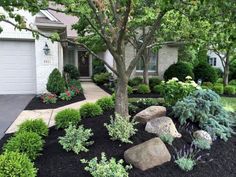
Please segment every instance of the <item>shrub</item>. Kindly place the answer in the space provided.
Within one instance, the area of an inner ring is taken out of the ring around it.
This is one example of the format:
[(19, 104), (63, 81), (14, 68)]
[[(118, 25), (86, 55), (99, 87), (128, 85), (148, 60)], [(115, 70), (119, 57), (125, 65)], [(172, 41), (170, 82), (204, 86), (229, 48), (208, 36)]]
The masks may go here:
[(89, 117), (93, 117), (98, 116), (103, 114), (103, 111), (101, 107), (95, 103), (85, 103), (85, 104), (81, 106), (80, 111), (81, 117), (84, 118)]
[(69, 79), (76, 79), (77, 80), (78, 79), (80, 74), (79, 71), (76, 66), (75, 66), (71, 64), (66, 64), (64, 67), (64, 72), (67, 76), (68, 74)]
[(19, 129), (18, 132), (22, 132), (23, 131), (28, 132), (32, 132), (36, 133), (41, 136), (47, 136), (48, 134), (48, 127), (45, 122), (41, 119), (37, 119), (33, 120), (27, 120), (23, 122), (23, 123), (19, 125)]
[(114, 108), (115, 104), (112, 98), (113, 97), (108, 96), (106, 97), (104, 97), (98, 100), (97, 101), (96, 103), (101, 107), (103, 111), (107, 111), (115, 109)]
[(110, 135), (112, 140), (118, 140), (125, 143), (131, 143), (133, 142), (129, 140), (130, 138), (131, 137), (136, 134), (137, 131), (138, 130), (133, 127), (137, 124), (134, 120), (130, 121), (129, 118), (130, 117), (123, 117), (118, 114), (115, 114), (115, 118), (111, 117), (110, 125), (105, 123), (104, 125), (107, 129), (109, 134)]
[(233, 86), (228, 85), (224, 87), (224, 93), (228, 95), (234, 95), (236, 92), (236, 88)]
[(102, 153), (101, 155), (101, 159), (102, 160), (98, 161), (97, 157), (94, 158), (89, 161), (82, 159), (81, 162), (88, 165), (85, 168), (85, 170), (89, 172), (93, 177), (129, 177), (129, 173), (127, 171), (131, 169), (133, 167), (131, 166), (123, 166), (124, 161), (122, 160), (117, 161), (113, 158), (112, 157), (109, 161), (106, 157), (105, 153)]
[(224, 86), (222, 85), (214, 85), (212, 89), (214, 91), (218, 94), (223, 94), (224, 92)]
[(93, 135), (91, 129), (86, 129), (82, 126), (79, 126), (77, 129), (75, 125), (70, 125), (65, 131), (66, 133), (64, 137), (59, 137), (59, 142), (63, 147), (66, 151), (72, 151), (76, 153), (77, 154), (79, 154), (81, 151), (86, 152), (88, 151), (87, 146), (93, 144), (93, 141), (88, 141)]
[(222, 78), (223, 76), (223, 71), (219, 68), (214, 68), (215, 71), (217, 75), (217, 78)]
[(163, 91), (163, 86), (161, 85), (156, 85), (155, 87), (154, 85), (153, 91), (154, 93), (161, 94)]
[(204, 82), (210, 82), (215, 83), (217, 80), (217, 74), (214, 68), (207, 63), (199, 63), (195, 68), (194, 66), (194, 70), (193, 70), (196, 82), (199, 78), (200, 79)]
[(33, 164), (30, 160), (25, 154), (21, 154), (17, 152), (14, 152), (8, 151), (1, 155), (0, 156), (0, 176), (3, 177), (36, 177), (37, 175), (37, 171)]
[(193, 142), (194, 146), (195, 146), (200, 149), (203, 150), (209, 150), (211, 148), (211, 144), (209, 143), (210, 142), (202, 138), (196, 138), (198, 139), (194, 139)]
[(138, 87), (137, 92), (141, 94), (151, 93), (149, 92), (151, 92), (149, 86), (145, 84), (140, 84)]
[(206, 86), (208, 89), (212, 89), (214, 85), (212, 84), (214, 83), (208, 82), (204, 82), (203, 81), (202, 86)]
[(95, 74), (93, 78), (94, 82), (98, 84), (98, 85), (102, 85), (106, 83), (109, 83), (109, 79), (111, 75), (110, 73), (106, 72), (105, 73)]
[(55, 117), (55, 123), (57, 128), (67, 128), (70, 124), (75, 125), (76, 125), (80, 122), (81, 118), (80, 113), (78, 110), (68, 108), (68, 109), (63, 110), (57, 113), (57, 115)]
[(60, 94), (59, 98), (64, 101), (68, 101), (72, 99), (72, 97), (76, 94), (74, 92), (70, 90), (66, 90), (65, 92), (61, 93)]
[(159, 85), (161, 83), (161, 79), (160, 79), (157, 77), (153, 77), (149, 78), (149, 86), (151, 90), (157, 85)]
[(129, 95), (133, 93), (133, 88), (130, 86), (128, 86), (127, 90)]
[(172, 79), (174, 77), (178, 78), (181, 81), (185, 81), (185, 79), (187, 76), (191, 76), (193, 79), (194, 75), (191, 67), (188, 63), (183, 62), (179, 62), (175, 64), (173, 64), (165, 71), (164, 76), (165, 81)]
[(223, 82), (223, 78), (218, 78), (216, 82), (219, 83), (221, 83), (222, 84)]
[(38, 156), (39, 156), (39, 152), (42, 151), (43, 146), (44, 142), (40, 136), (36, 133), (32, 132), (24, 132), (24, 131), (18, 133), (7, 141), (7, 143), (3, 146), (4, 151), (10, 151), (22, 153), (26, 154), (29, 158), (33, 160)]
[(58, 95), (63, 92), (64, 92), (65, 87), (65, 83), (64, 79), (61, 75), (61, 74), (58, 69), (55, 68), (49, 76), (47, 84), (47, 90), (52, 93)]
[(229, 83), (229, 85), (233, 85), (236, 86), (236, 78), (235, 80), (231, 80)]
[(160, 139), (164, 142), (170, 144), (168, 145), (172, 145), (172, 143), (174, 139), (174, 137), (170, 134), (162, 134), (161, 136), (160, 134)]
[(212, 137), (216, 137), (217, 136), (226, 141), (231, 135), (234, 132), (232, 128), (233, 124), (231, 117), (231, 116), (223, 107), (220, 102), (220, 97), (214, 91), (210, 90), (197, 90), (191, 95), (185, 98), (181, 101), (179, 101), (171, 108), (173, 108), (173, 112), (172, 112), (175, 117), (178, 117), (181, 125), (185, 124), (188, 119), (194, 122), (200, 123), (199, 124), (200, 128), (201, 128), (205, 130), (209, 133), (210, 133)]
[(149, 98), (142, 98), (138, 100), (137, 100), (135, 104), (136, 106), (143, 109), (149, 107), (149, 106), (158, 105), (159, 101), (157, 99)]
[(128, 84), (132, 87), (135, 87), (143, 83), (143, 78), (139, 77), (135, 77), (131, 79), (130, 79)]
[(73, 79), (69, 81), (68, 84), (68, 89), (74, 92), (76, 96), (77, 95), (81, 93), (83, 93), (83, 89), (79, 80), (75, 80)]
[(57, 101), (57, 95), (49, 93), (47, 93), (43, 94), (40, 98), (42, 99), (43, 103), (50, 104), (55, 104)]
[(128, 104), (128, 109), (130, 114), (136, 113), (139, 108), (140, 107), (138, 107), (135, 105), (131, 103)]
[(92, 72), (93, 70), (93, 75), (101, 73), (103, 73), (107, 72), (106, 67), (105, 67), (103, 62), (101, 60), (97, 59), (93, 59), (92, 62), (93, 68)]

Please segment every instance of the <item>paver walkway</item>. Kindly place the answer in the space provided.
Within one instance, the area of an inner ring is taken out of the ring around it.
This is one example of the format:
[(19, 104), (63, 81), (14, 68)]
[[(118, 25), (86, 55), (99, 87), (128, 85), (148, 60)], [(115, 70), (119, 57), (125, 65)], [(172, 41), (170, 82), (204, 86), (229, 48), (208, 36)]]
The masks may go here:
[(87, 102), (95, 102), (99, 99), (105, 96), (109, 96), (109, 94), (107, 93), (92, 82), (83, 82), (81, 83), (84, 90), (84, 93), (86, 100), (78, 102), (68, 105), (55, 109), (33, 110), (26, 110), (21, 112), (21, 113), (16, 119), (6, 132), (7, 133), (12, 133), (16, 131), (19, 124), (28, 119), (33, 119), (42, 118), (49, 126), (50, 127), (54, 125), (55, 125), (54, 116), (60, 111), (66, 108), (70, 108), (79, 109), (81, 105)]

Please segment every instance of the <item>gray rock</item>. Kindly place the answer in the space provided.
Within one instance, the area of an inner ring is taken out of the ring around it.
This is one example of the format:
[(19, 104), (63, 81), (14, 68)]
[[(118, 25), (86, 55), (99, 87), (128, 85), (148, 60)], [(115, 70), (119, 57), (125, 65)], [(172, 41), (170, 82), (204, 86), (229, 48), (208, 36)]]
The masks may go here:
[(131, 164), (137, 168), (142, 170), (143, 171), (160, 165), (171, 160), (171, 156), (168, 150), (165, 145), (160, 138), (153, 138), (141, 144), (135, 146), (125, 151), (124, 156), (124, 160), (125, 158), (126, 162)]
[(176, 138), (180, 138), (181, 136), (181, 135), (177, 130), (171, 118), (167, 117), (160, 117), (151, 120), (147, 122), (145, 129), (146, 132), (157, 134), (157, 136), (159, 136), (163, 134), (169, 134)]
[(212, 143), (212, 139), (209, 133), (203, 130), (198, 130), (193, 133), (193, 137), (196, 139), (203, 139), (207, 140), (211, 145)]
[(143, 123), (145, 123), (152, 119), (164, 116), (166, 115), (166, 108), (162, 106), (151, 106), (149, 107), (135, 115), (134, 118), (137, 121)]

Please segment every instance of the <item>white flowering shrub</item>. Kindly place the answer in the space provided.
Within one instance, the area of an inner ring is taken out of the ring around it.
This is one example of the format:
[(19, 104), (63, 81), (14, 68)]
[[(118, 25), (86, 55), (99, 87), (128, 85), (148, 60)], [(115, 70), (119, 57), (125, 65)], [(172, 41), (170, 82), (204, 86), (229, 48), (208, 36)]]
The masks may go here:
[(112, 140), (118, 140), (125, 143), (131, 143), (133, 142), (129, 140), (130, 138), (131, 137), (136, 134), (137, 130), (134, 126), (138, 123), (133, 120), (131, 120), (131, 122), (129, 117), (122, 117), (121, 115), (117, 114), (115, 114), (115, 118), (111, 117), (110, 125), (105, 123), (104, 125), (107, 129), (109, 134), (110, 135)]

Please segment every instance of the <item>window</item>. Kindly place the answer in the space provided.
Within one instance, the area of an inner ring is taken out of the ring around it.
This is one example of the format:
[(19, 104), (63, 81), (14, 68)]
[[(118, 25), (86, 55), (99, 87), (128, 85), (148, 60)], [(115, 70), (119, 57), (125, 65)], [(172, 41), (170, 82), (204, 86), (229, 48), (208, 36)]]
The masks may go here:
[(215, 57), (209, 57), (209, 60), (208, 61), (211, 66), (216, 66), (217, 62), (217, 58)]
[[(151, 53), (148, 71), (151, 72), (156, 72), (157, 70), (157, 53)], [(144, 68), (143, 60), (141, 58), (137, 64), (136, 69), (137, 72), (142, 72)]]

